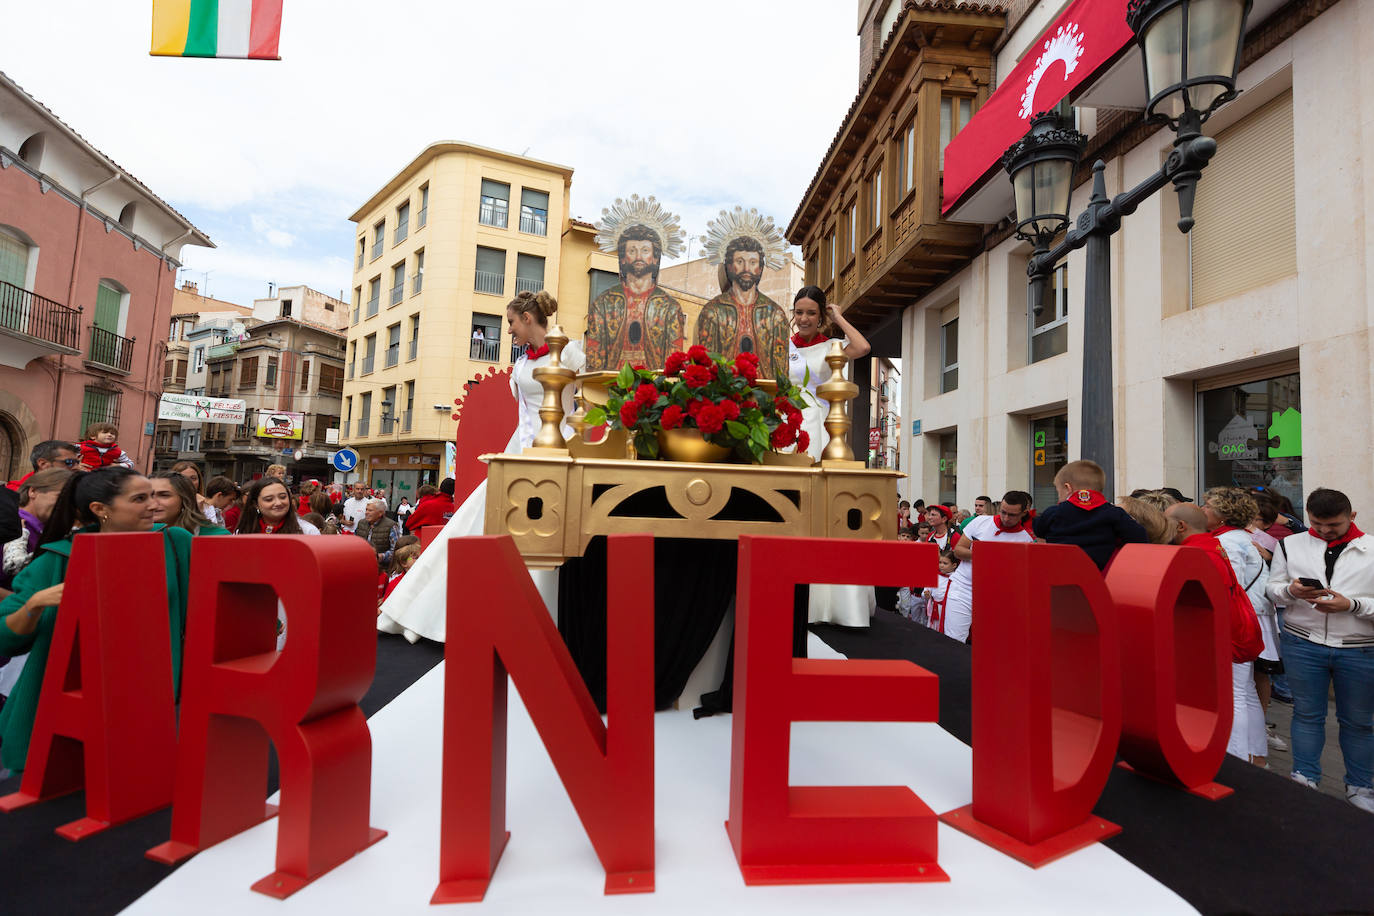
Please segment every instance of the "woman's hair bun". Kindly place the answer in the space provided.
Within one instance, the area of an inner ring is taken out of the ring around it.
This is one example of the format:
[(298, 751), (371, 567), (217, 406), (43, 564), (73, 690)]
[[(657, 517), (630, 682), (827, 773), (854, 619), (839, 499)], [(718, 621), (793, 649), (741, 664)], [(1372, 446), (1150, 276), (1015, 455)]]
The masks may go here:
[(536, 304), (546, 317), (551, 317), (556, 313), (558, 306), (556, 299), (546, 291), (542, 290), (532, 294)]

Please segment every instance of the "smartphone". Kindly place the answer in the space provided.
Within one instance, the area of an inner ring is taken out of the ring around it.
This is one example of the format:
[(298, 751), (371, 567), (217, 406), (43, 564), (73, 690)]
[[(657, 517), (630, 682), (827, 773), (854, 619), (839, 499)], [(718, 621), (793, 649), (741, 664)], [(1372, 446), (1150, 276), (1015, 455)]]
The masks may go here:
[(1317, 579), (1309, 577), (1298, 577), (1298, 582), (1305, 587), (1315, 589), (1325, 589), (1325, 586)]

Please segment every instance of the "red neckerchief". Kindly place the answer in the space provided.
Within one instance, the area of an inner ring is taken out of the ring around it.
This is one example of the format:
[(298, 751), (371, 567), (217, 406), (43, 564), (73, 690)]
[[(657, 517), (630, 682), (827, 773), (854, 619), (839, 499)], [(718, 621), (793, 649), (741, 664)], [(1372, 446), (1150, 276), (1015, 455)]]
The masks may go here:
[(548, 344), (546, 343), (536, 350), (532, 351), (527, 351), (526, 356), (528, 360), (532, 361), (546, 355), (550, 352)]
[(280, 525), (276, 526), (269, 526), (264, 519), (260, 518), (258, 524), (260, 533), (265, 534), (272, 534), (281, 527)]
[(826, 335), (817, 333), (810, 341), (806, 341), (799, 333), (792, 335), (791, 340), (792, 344), (798, 348), (804, 348), (828, 341), (830, 338)]
[(1316, 534), (1314, 530), (1309, 528), (1308, 532), (1319, 540), (1323, 540), (1327, 545), (1328, 549), (1351, 541), (1362, 536), (1363, 532), (1352, 522), (1346, 534), (1334, 540), (1326, 541)]
[(1210, 532), (1213, 536), (1218, 538), (1222, 535), (1228, 532), (1242, 530), (1236, 526), (1225, 524), (1214, 529)]
[(1088, 489), (1078, 489), (1071, 494), (1067, 501), (1076, 507), (1086, 511), (1094, 509), (1107, 504), (1107, 499), (1103, 494), (1097, 491)]
[(1033, 520), (1035, 515), (1034, 510), (1028, 510), (1020, 523), (1012, 528), (1007, 528), (1003, 527), (999, 513), (994, 513), (993, 516), (997, 530), (1002, 533), (1014, 533), (1020, 531), (1031, 532)]

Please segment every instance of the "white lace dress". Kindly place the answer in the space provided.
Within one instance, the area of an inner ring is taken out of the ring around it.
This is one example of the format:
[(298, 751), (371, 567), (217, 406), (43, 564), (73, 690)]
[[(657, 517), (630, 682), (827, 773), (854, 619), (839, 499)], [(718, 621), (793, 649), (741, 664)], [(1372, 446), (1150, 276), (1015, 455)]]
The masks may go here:
[[(442, 642), (446, 634), (447, 549), (442, 543), (453, 537), (481, 535), (484, 531), (486, 486), (485, 479), (464, 501), (436, 538), (402, 578), (382, 606), (376, 627), (383, 632), (402, 634), (413, 643), (422, 637)], [(531, 372), (548, 365), (550, 358), (547, 353), (534, 361), (523, 355), (517, 359), (511, 378), (512, 393), (516, 396), (518, 412), (515, 431), (503, 451), (517, 453), (532, 444), (540, 425), (538, 410), (543, 398), (543, 389)], [(585, 366), (585, 357), (580, 342), (570, 342), (562, 352), (561, 365), (578, 372)], [(531, 570), (547, 603), (556, 591), (557, 570)], [(563, 391), (563, 408), (565, 417), (574, 411), (572, 385)], [(564, 422), (563, 435), (570, 436), (573, 430)]]

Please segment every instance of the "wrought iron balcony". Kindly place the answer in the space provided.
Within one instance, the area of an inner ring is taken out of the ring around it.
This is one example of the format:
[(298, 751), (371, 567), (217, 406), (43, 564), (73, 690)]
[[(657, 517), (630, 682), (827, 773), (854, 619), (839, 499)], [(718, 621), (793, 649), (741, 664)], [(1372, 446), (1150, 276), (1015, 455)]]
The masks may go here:
[[(79, 353), (79, 329), (80, 309), (72, 309), (15, 285), (0, 281), (0, 332), (14, 341), (23, 352), (15, 354), (22, 368), (28, 361), (55, 351)], [(2, 347), (7, 352), (11, 347)]]
[(487, 340), (474, 338), (471, 342), (470, 359), (492, 362), (499, 361), (499, 340)]
[(543, 236), (547, 236), (547, 215), (541, 211), (533, 214), (521, 213), (519, 227), (519, 232)]
[(390, 294), (390, 305), (395, 305), (400, 303), (404, 296), (404, 283), (402, 282), (392, 287)]
[(370, 424), (370, 418), (366, 417), (358, 419), (357, 426), (357, 437), (366, 437), (370, 434), (369, 430)]
[(418, 338), (410, 339), (409, 346), (408, 360), (413, 360), (417, 358), (418, 352)]
[(534, 279), (517, 277), (515, 284), (516, 295), (523, 292), (537, 293), (545, 287), (542, 279)]
[(480, 224), (501, 228), (506, 228), (508, 224), (508, 201), (495, 201), (491, 199), (483, 199), (479, 207), (479, 220)]
[(374, 371), (375, 365), (375, 354), (363, 357), (361, 374), (366, 375)]
[(123, 337), (115, 333), (92, 325), (90, 347), (87, 358), (87, 362), (96, 366), (125, 374), (130, 374), (135, 339)]
[(400, 351), (400, 345), (398, 344), (388, 347), (385, 353), (384, 367), (388, 368), (395, 366), (399, 363)]
[(495, 273), (479, 270), (475, 270), (475, 276), (474, 289), (478, 292), (500, 295), (504, 295), (504, 281), (505, 277), (503, 273)]
[(412, 422), (413, 410), (407, 410), (402, 413), (402, 431), (407, 433), (411, 431), (412, 427)]
[(368, 301), (366, 316), (370, 318), (378, 314), (379, 308), (379, 296), (375, 296)]

